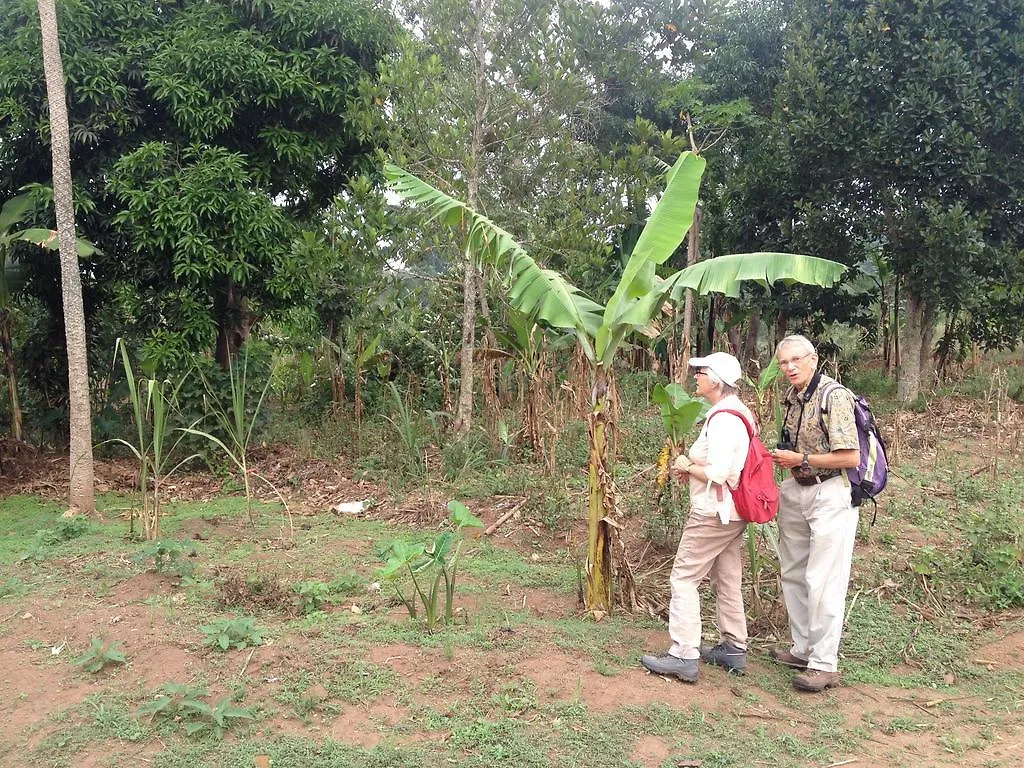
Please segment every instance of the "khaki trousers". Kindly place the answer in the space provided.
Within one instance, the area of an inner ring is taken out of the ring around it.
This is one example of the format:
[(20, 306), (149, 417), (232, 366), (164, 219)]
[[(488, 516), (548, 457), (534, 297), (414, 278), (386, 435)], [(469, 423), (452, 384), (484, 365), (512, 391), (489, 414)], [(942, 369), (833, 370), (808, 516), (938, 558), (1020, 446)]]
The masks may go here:
[(858, 523), (859, 510), (851, 505), (850, 486), (844, 475), (810, 486), (799, 485), (791, 478), (784, 480), (780, 490), (780, 508), (778, 516), (782, 585), (793, 643), (791, 651), (793, 655), (808, 660), (808, 668), (834, 672), (838, 667), (838, 653), (844, 620), (845, 602), (851, 572), (852, 556)]
[(741, 539), (746, 525), (746, 521), (733, 521), (723, 525), (716, 515), (705, 516), (691, 512), (684, 529), (670, 576), (671, 594), (669, 609), (669, 632), (673, 644), (668, 653), (682, 659), (698, 659), (702, 630), (698, 587), (702, 580), (710, 575), (712, 587), (716, 594), (718, 625), (722, 638), (741, 650), (746, 648), (747, 632), (742, 593)]

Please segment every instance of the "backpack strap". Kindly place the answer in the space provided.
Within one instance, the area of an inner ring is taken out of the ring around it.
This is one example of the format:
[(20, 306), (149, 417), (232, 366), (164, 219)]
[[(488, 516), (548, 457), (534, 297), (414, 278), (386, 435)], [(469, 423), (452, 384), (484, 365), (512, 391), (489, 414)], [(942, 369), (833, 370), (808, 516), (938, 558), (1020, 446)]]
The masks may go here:
[(834, 381), (825, 384), (821, 391), (821, 403), (819, 415), (819, 423), (823, 433), (828, 436), (828, 426), (826, 423), (826, 417), (829, 413), (828, 405), (830, 396), (836, 391), (846, 388), (841, 383)]
[[(744, 425), (747, 431), (749, 441), (752, 442), (754, 437), (753, 427), (744, 415), (739, 411), (735, 409), (721, 409), (711, 414), (707, 419), (705, 426), (709, 423), (714, 416), (721, 413), (725, 413), (737, 416)], [(721, 486), (719, 486), (718, 493), (718, 501), (721, 502), (722, 498)], [(728, 489), (728, 480), (724, 484)], [(730, 492), (733, 490), (730, 487)]]
[(744, 415), (739, 411), (735, 409), (721, 409), (713, 413), (708, 417), (707, 422), (709, 422), (716, 414), (725, 413), (731, 414), (739, 418), (746, 428), (748, 434), (748, 438), (752, 440), (754, 436), (753, 427)]

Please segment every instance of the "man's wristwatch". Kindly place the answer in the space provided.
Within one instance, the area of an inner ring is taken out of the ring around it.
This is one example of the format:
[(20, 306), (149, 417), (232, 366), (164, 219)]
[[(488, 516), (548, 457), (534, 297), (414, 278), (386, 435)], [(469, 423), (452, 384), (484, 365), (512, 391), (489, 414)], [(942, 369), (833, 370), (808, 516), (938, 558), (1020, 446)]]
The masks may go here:
[(800, 466), (803, 470), (808, 471), (811, 469), (811, 465), (809, 463), (809, 453), (803, 453), (802, 461)]

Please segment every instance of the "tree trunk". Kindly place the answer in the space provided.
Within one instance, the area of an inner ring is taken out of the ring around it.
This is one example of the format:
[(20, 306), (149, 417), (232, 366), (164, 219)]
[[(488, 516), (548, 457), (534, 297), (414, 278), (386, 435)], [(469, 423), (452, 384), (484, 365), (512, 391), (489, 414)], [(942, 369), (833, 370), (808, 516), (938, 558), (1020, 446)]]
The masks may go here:
[(893, 348), (892, 357), (887, 372), (890, 377), (895, 370), (899, 369), (901, 359), (900, 330), (900, 301), (899, 299), (901, 290), (899, 276), (897, 275), (893, 279), (892, 306), (892, 321), (891, 336)]
[(780, 310), (775, 322), (773, 346), (772, 353), (774, 354), (775, 348), (778, 344), (787, 334), (787, 328), (789, 321), (789, 317), (784, 313), (786, 312)]
[(4, 358), (5, 372), (7, 377), (11, 415), (11, 433), (15, 440), (22, 441), (23, 437), (23, 420), (17, 388), (16, 371), (13, 347), (11, 339), (11, 313), (9, 309), (1, 309), (0, 314), (0, 345)]
[[(474, 80), (474, 99), (475, 103), (469, 161), (467, 169), (468, 205), (480, 211), (479, 190), (480, 166), (482, 161), (486, 123), (489, 106), (489, 98), (487, 82), (487, 48), (484, 36), (485, 21), (490, 17), (495, 0), (474, 0), (471, 5), (474, 22), (473, 34)], [(459, 441), (470, 431), (473, 409), (474, 363), (477, 273), (471, 253), (467, 246), (463, 261), (463, 316), (459, 390), (453, 435)]]
[(489, 352), (483, 358), (481, 362), (481, 386), (484, 398), (484, 402), (490, 419), (491, 426), (496, 428), (489, 430), (496, 439), (498, 434), (497, 426), (501, 419), (501, 406), (498, 395), (497, 382), (498, 364), (490, 352), (497, 349), (497, 341), (493, 331), (492, 323), (487, 295), (487, 280), (483, 269), (475, 270), (478, 279), (477, 286), (477, 297), (479, 304), (480, 316), (483, 324), (484, 340), (485, 347)]
[[(601, 613), (610, 613), (613, 606), (614, 584), (618, 586), (620, 603), (630, 611), (636, 606), (635, 584), (619, 536), (620, 525), (609, 437), (613, 430), (612, 379), (602, 364), (595, 368), (591, 412), (589, 418), (588, 511), (588, 553), (586, 565), (587, 580), (585, 598), (586, 610)], [(620, 556), (616, 564), (616, 552)]]
[(907, 405), (916, 400), (920, 392), (921, 365), (923, 326), (923, 302), (921, 298), (908, 292), (907, 296), (901, 346), (902, 355), (898, 370), (897, 398), (901, 404)]
[(589, 420), (589, 440), (590, 444), (588, 474), (589, 499), (588, 508), (588, 554), (586, 566), (587, 581), (586, 588), (586, 606), (588, 610), (610, 612), (612, 608), (613, 585), (611, 539), (612, 529), (606, 520), (613, 519), (616, 491), (613, 472), (610, 464), (607, 434), (610, 418), (609, 385), (604, 367), (599, 365), (596, 370), (591, 412)]
[(891, 375), (893, 362), (893, 353), (891, 339), (890, 300), (889, 294), (890, 286), (884, 282), (880, 282), (880, 294), (879, 323), (884, 365), (887, 375)]
[(740, 355), (741, 364), (743, 365), (744, 370), (750, 370), (754, 361), (758, 359), (757, 348), (759, 339), (761, 322), (761, 310), (758, 305), (753, 310), (749, 319), (749, 324), (747, 332), (744, 337)]
[(463, 315), (460, 362), (460, 377), (455, 419), (453, 426), (453, 435), (456, 440), (461, 440), (468, 434), (471, 425), (473, 406), (473, 392), (476, 309), (475, 292), (475, 265), (468, 246), (463, 257)]
[(934, 360), (932, 351), (937, 318), (937, 307), (936, 302), (929, 300), (923, 303), (922, 312), (921, 333), (920, 370), (919, 381), (930, 387), (934, 379)]
[(38, 0), (42, 42), (42, 52), (49, 110), (53, 174), (53, 187), (59, 244), (62, 295), (68, 360), (70, 427), (69, 466), (69, 514), (91, 514), (95, 512), (95, 497), (88, 367), (84, 310), (80, 272), (77, 255), (70, 158), (70, 140), (64, 77), (59, 42), (55, 0)]
[(706, 335), (698, 351), (699, 356), (705, 356), (714, 350), (716, 322), (717, 321), (716, 308), (719, 303), (715, 294), (709, 294), (707, 298), (708, 300), (708, 314), (706, 326)]
[(217, 293), (215, 300), (215, 313), (218, 324), (218, 334), (215, 357), (222, 369), (227, 370), (247, 340), (251, 330), (252, 320), (248, 308), (248, 301), (243, 289), (235, 284), (230, 278), (225, 278)]

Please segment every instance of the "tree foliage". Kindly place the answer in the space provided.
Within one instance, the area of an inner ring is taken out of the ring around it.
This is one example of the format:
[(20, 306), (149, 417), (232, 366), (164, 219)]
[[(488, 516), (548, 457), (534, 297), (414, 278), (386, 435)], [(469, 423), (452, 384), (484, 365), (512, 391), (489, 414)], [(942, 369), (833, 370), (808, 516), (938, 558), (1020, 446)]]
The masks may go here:
[[(361, 0), (308, 0), (157, 3), (139, 0), (114, 3), (86, 0), (61, 7), (75, 182), (92, 213), (83, 219), (83, 232), (107, 254), (87, 266), (91, 279), (108, 290), (103, 299), (114, 300), (112, 286), (132, 286), (138, 298), (123, 309), (164, 355), (212, 347), (219, 335), (221, 357), (236, 350), (254, 320), (287, 298), (295, 299), (302, 267), (292, 261), (291, 241), (367, 162), (367, 158), (384, 140), (382, 112), (372, 95), (371, 82), (395, 35), (389, 14)], [(28, 6), (19, 0), (0, 1), (0, 126), (0, 189), (9, 194), (28, 183), (49, 180), (49, 135), (38, 60), (39, 32), (25, 23)]]

